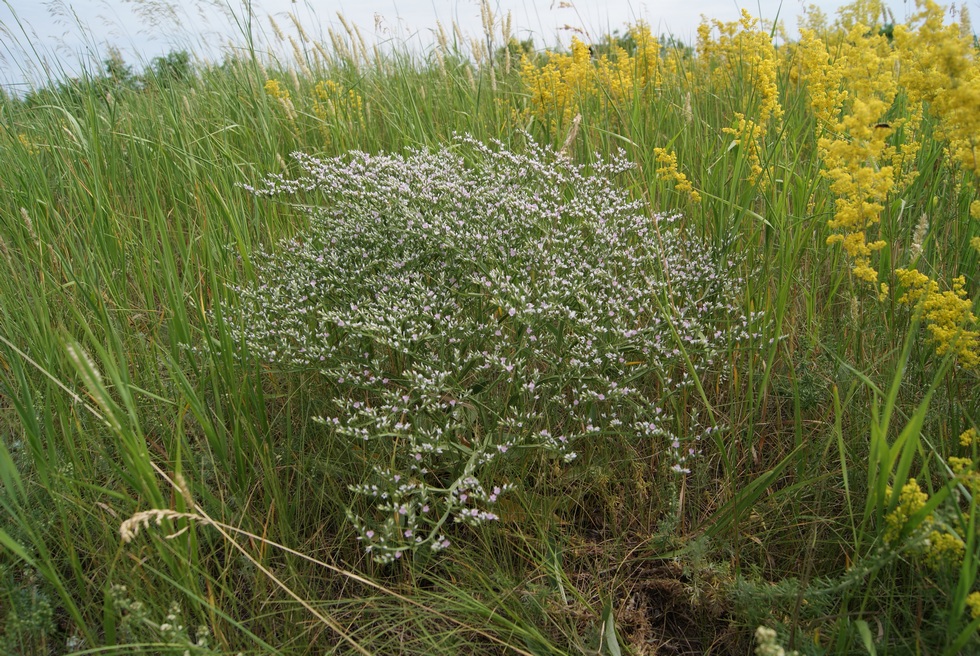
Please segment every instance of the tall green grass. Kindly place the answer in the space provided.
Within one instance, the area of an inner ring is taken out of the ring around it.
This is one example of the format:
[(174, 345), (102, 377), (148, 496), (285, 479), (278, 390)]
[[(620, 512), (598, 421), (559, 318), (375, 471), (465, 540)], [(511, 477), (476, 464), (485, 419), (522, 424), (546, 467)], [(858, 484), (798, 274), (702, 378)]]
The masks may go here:
[[(582, 127), (566, 154), (577, 163), (623, 148), (638, 167), (624, 183), (656, 211), (681, 211), (687, 231), (711, 242), (719, 262), (737, 255), (746, 293), (734, 303), (767, 316), (761, 348), (725, 353), (729, 376), (707, 375), (672, 400), (678, 435), (691, 429), (693, 407), (714, 425), (725, 425), (684, 477), (670, 476), (665, 445), (631, 443), (629, 435), (595, 444), (572, 467), (531, 460), (495, 523), (455, 532), (451, 551), (380, 567), (365, 557), (346, 518), (356, 456), (315, 422), (328, 388), (314, 374), (282, 374), (260, 360), (224, 326), (220, 309), (235, 305), (233, 287), (255, 282), (254, 254), (304, 230), (305, 217), (288, 206), (257, 199), (241, 188), (269, 172), (298, 173), (288, 154), (296, 149), (329, 157), (354, 148), (373, 153), (448, 144), (457, 132), (517, 146), (521, 129), (560, 148), (568, 134), (522, 115), (529, 98), (519, 76), (518, 46), (507, 68), (503, 52), (483, 53), (482, 66), (462, 43), (427, 52), (359, 53), (352, 35), (338, 36), (346, 48), (304, 41), (305, 60), (276, 62), (248, 49), (218, 65), (198, 65), (184, 78), (131, 86), (104, 74), (48, 86), (0, 103), (0, 436), (0, 651), (7, 653), (207, 653), (542, 654), (749, 653), (757, 625), (776, 626), (782, 641), (805, 653), (965, 653), (978, 647), (966, 600), (977, 580), (976, 508), (971, 489), (952, 476), (947, 457), (965, 453), (955, 438), (977, 422), (977, 375), (937, 361), (909, 311), (869, 294), (853, 282), (841, 253), (825, 244), (833, 199), (815, 156), (815, 123), (798, 82), (780, 79), (785, 130), (764, 155), (773, 178), (764, 193), (741, 182), (749, 161), (722, 131), (751, 94), (738, 80), (721, 90), (688, 55), (689, 81), (663, 87), (626, 107), (598, 100), (581, 108)], [(976, 298), (978, 267), (964, 210), (976, 196), (975, 179), (943, 158), (941, 142), (927, 141), (918, 159), (922, 176), (887, 209), (886, 230), (895, 245), (912, 240), (909, 218), (928, 212), (931, 226), (923, 255), (939, 274), (966, 274)], [(969, 536), (960, 568), (933, 573), (908, 554), (925, 539), (916, 528), (939, 510)], [(881, 530), (911, 477), (932, 495), (912, 517), (898, 544), (884, 544)], [(673, 149), (705, 199), (695, 206), (656, 174), (653, 146)], [(344, 121), (315, 114), (316, 84), (329, 79), (364, 103)], [(119, 525), (139, 511), (156, 508), (184, 514), (149, 526), (128, 545), (120, 540)], [(288, 90), (294, 114), (264, 89), (271, 78)]]

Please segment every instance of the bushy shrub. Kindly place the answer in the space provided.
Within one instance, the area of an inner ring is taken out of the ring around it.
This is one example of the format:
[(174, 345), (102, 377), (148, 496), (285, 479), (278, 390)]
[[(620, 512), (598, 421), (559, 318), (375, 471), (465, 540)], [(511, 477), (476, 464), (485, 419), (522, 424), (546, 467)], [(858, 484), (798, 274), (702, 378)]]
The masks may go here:
[(331, 160), (295, 154), (306, 175), (295, 180), (274, 174), (252, 191), (262, 197), (293, 197), (310, 218), (309, 230), (257, 259), (258, 282), (235, 289), (240, 302), (224, 309), (235, 338), (247, 344), (254, 355), (284, 370), (320, 371), (332, 392), (331, 409), (320, 418), (332, 439), (342, 440), (363, 453), (367, 478), (351, 490), (375, 500), (372, 516), (350, 515), (367, 550), (384, 563), (422, 546), (438, 551), (450, 545), (444, 529), (448, 521), (475, 524), (496, 519), (494, 503), (511, 485), (486, 479), (492, 462), (536, 448), (570, 463), (579, 443), (620, 433), (661, 444), (676, 472), (685, 472), (701, 435), (676, 435), (669, 399), (718, 362), (737, 341), (750, 339), (750, 320), (738, 308), (741, 281), (700, 242), (685, 234), (677, 218), (654, 215), (611, 181), (633, 166), (621, 155), (587, 168), (529, 140), (522, 153), (459, 136), (451, 147), (398, 155), (355, 152)]

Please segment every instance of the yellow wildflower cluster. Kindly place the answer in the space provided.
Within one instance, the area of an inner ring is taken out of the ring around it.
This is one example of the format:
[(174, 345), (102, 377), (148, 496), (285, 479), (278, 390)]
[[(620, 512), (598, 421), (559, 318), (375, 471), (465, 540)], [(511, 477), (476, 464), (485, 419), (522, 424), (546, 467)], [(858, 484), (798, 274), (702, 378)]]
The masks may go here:
[(903, 83), (911, 101), (928, 103), (930, 110), (939, 120), (937, 136), (948, 141), (950, 154), (963, 166), (973, 171), (980, 171), (980, 97), (980, 57), (973, 45), (972, 32), (965, 33), (961, 25), (944, 24), (945, 9), (932, 0), (917, 0), (916, 4), (920, 11), (912, 17), (908, 25), (898, 25), (895, 30), (896, 50), (900, 53), (903, 66)]
[[(885, 517), (885, 529), (883, 537), (886, 543), (893, 544), (897, 542), (910, 518), (917, 512), (924, 508), (928, 500), (928, 495), (920, 489), (915, 478), (908, 480), (901, 490), (897, 507)], [(886, 492), (887, 497), (891, 497), (892, 491), (889, 487)], [(927, 521), (931, 520), (930, 516)]]
[(701, 199), (700, 195), (695, 189), (684, 173), (679, 171), (676, 154), (665, 149), (661, 148), (654, 148), (653, 152), (656, 160), (660, 166), (656, 169), (656, 174), (675, 181), (675, 188), (678, 192), (687, 194), (692, 202), (699, 203)]
[(296, 118), (296, 112), (290, 96), (289, 90), (282, 85), (279, 80), (273, 79), (268, 79), (264, 86), (265, 92), (271, 97), (278, 101), (283, 108), (290, 122), (295, 122)]
[(954, 533), (943, 530), (934, 530), (929, 533), (928, 544), (924, 557), (925, 564), (933, 570), (940, 570), (950, 566), (955, 567), (961, 565), (965, 552), (965, 545), (962, 539)]
[(555, 129), (568, 124), (576, 114), (581, 113), (583, 104), (595, 99), (607, 99), (617, 104), (629, 103), (639, 94), (652, 92), (661, 82), (659, 53), (660, 45), (647, 26), (641, 23), (629, 28), (629, 35), (636, 46), (632, 55), (614, 41), (603, 45), (604, 52), (594, 59), (590, 47), (574, 36), (570, 53), (547, 52), (547, 62), (541, 67), (525, 54), (522, 58), (521, 75), (524, 85), (530, 90), (530, 112)]
[(289, 99), (290, 95), (289, 91), (283, 86), (279, 80), (273, 79), (268, 79), (265, 83), (264, 87), (265, 91), (269, 96), (278, 100)]
[(836, 66), (836, 55), (829, 50), (829, 42), (819, 36), (815, 30), (802, 28), (800, 41), (797, 50), (801, 77), (806, 83), (810, 107), (818, 122), (818, 126), (828, 126), (836, 122), (849, 94), (844, 84), (845, 72), (843, 66)]
[(966, 597), (966, 605), (970, 609), (971, 619), (980, 619), (980, 592), (973, 592)]
[[(715, 83), (723, 85), (737, 82), (740, 86), (738, 90), (744, 97), (744, 112), (735, 112), (736, 126), (724, 128), (722, 132), (734, 135), (749, 163), (748, 183), (760, 184), (763, 168), (760, 154), (765, 148), (765, 140), (771, 121), (778, 122), (783, 116), (777, 85), (777, 54), (769, 32), (763, 30), (756, 18), (743, 8), (739, 22), (726, 22), (712, 20), (710, 25), (704, 18), (698, 29), (697, 48), (701, 65), (708, 67)], [(717, 40), (711, 38), (716, 30), (718, 34)]]
[(38, 154), (39, 150), (29, 139), (26, 134), (22, 133), (18, 133), (17, 137), (19, 142), (24, 148), (30, 156), (34, 156)]
[[(965, 168), (977, 171), (980, 137), (980, 56), (962, 25), (944, 25), (945, 9), (931, 0), (916, 0), (920, 11), (905, 25), (896, 25), (892, 44), (878, 22), (884, 8), (879, 0), (858, 0), (841, 11), (833, 30), (827, 29), (821, 15), (805, 28), (797, 51), (801, 78), (805, 83), (812, 110), (818, 122), (818, 152), (835, 198), (834, 216), (827, 225), (836, 232), (828, 238), (828, 244), (841, 243), (852, 262), (854, 276), (879, 287), (879, 299), (887, 296), (887, 284), (877, 285), (878, 275), (871, 262), (872, 255), (886, 246), (885, 242), (870, 236), (890, 197), (897, 198), (917, 177), (916, 162), (921, 140), (917, 138), (926, 110), (937, 119), (935, 136), (947, 141), (947, 154)], [(918, 271), (898, 269), (895, 277), (908, 291), (898, 301), (910, 305), (921, 304), (928, 332), (940, 355), (953, 351), (961, 365), (974, 367), (980, 364), (980, 337), (962, 277), (953, 282), (951, 290), (941, 292), (939, 284)], [(922, 219), (909, 252), (912, 262), (921, 255), (927, 222)], [(980, 202), (971, 208), (971, 217), (980, 218)], [(980, 238), (974, 236), (969, 243), (980, 251)]]
[(964, 448), (968, 448), (977, 442), (977, 438), (978, 436), (976, 428), (970, 428), (962, 433), (959, 437), (959, 442)]
[(980, 492), (980, 472), (975, 471), (973, 459), (968, 458), (952, 456), (948, 458), (949, 466), (957, 480), (961, 483), (974, 494)]
[[(966, 552), (963, 540), (955, 533), (936, 522), (934, 516), (930, 515), (925, 518), (920, 526), (923, 530), (928, 532), (926, 546), (918, 554), (922, 556), (925, 564), (935, 570), (958, 565)], [(883, 537), (886, 544), (897, 544), (910, 519), (925, 507), (929, 496), (922, 491), (915, 479), (909, 479), (900, 492), (898, 506), (885, 517), (885, 527)], [(892, 491), (889, 487), (886, 495), (891, 496)]]
[(899, 299), (900, 303), (920, 308), (931, 341), (936, 345), (936, 353), (941, 356), (952, 352), (962, 365), (969, 368), (980, 366), (980, 333), (977, 329), (977, 319), (972, 310), (972, 304), (965, 291), (966, 281), (962, 275), (954, 279), (952, 289), (941, 292), (938, 283), (917, 270), (899, 269), (894, 272), (898, 280), (907, 291)]
[[(760, 26), (759, 20), (743, 8), (739, 21), (728, 23), (712, 19), (710, 27), (704, 18), (698, 29), (698, 54), (703, 64), (711, 66), (713, 77), (727, 79), (736, 79), (733, 74), (748, 84), (749, 93), (756, 97), (748, 99), (757, 106), (756, 123), (766, 125), (770, 119), (779, 120), (783, 114), (778, 95), (777, 82), (777, 60), (775, 48), (769, 33)], [(711, 35), (716, 29), (719, 35), (716, 40), (711, 40)]]
[(818, 125), (818, 149), (823, 161), (823, 175), (831, 181), (830, 188), (835, 196), (835, 213), (827, 226), (838, 232), (828, 238), (828, 244), (840, 243), (853, 262), (853, 272), (856, 277), (871, 283), (877, 283), (877, 272), (871, 267), (870, 256), (887, 245), (881, 240), (868, 241), (867, 230), (878, 223), (887, 197), (895, 185), (896, 161), (900, 173), (902, 161), (911, 157), (910, 151), (901, 151), (889, 142), (889, 138), (901, 124), (899, 119), (885, 120), (898, 92), (898, 56), (884, 35), (873, 34), (869, 26), (856, 22), (840, 46), (838, 56), (831, 58), (831, 44), (817, 38), (813, 32), (804, 33), (801, 55), (806, 58), (804, 74), (813, 111), (822, 123)]
[(736, 112), (735, 117), (737, 122), (735, 128), (727, 127), (722, 129), (723, 133), (734, 135), (742, 151), (747, 154), (747, 159), (750, 169), (747, 181), (754, 185), (758, 183), (763, 172), (760, 150), (760, 146), (766, 130), (754, 121), (746, 118), (744, 114)]
[(348, 129), (352, 129), (356, 124), (364, 126), (364, 103), (363, 98), (353, 87), (345, 92), (341, 85), (332, 80), (325, 80), (317, 83), (314, 90), (315, 96), (313, 110), (316, 117), (321, 121), (320, 130), (326, 144), (331, 143), (331, 126), (341, 125)]
[(594, 71), (588, 46), (573, 36), (571, 54), (548, 52), (548, 62), (540, 68), (526, 55), (522, 56), (521, 77), (531, 93), (530, 101), (532, 112), (542, 120), (550, 120), (554, 128), (560, 116), (563, 124), (568, 122), (579, 110), (580, 97), (585, 96), (593, 85)]

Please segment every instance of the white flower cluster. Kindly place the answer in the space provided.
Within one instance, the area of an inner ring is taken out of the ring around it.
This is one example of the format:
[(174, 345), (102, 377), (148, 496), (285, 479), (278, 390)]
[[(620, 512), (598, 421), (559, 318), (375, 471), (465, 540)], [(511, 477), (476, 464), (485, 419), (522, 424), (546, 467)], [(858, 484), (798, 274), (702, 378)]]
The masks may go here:
[(290, 196), (310, 216), (309, 230), (257, 259), (258, 283), (235, 289), (239, 304), (224, 309), (235, 339), (246, 342), (255, 355), (284, 369), (321, 371), (332, 392), (332, 407), (320, 418), (332, 436), (360, 449), (368, 462), (388, 462), (386, 469), (366, 467), (370, 478), (352, 489), (377, 501), (373, 517), (351, 516), (365, 545), (378, 560), (389, 561), (419, 547), (444, 548), (446, 520), (473, 524), (497, 518), (491, 507), (507, 486), (485, 486), (479, 479), (491, 461), (533, 448), (548, 450), (569, 463), (580, 440), (627, 433), (660, 441), (681, 472), (695, 453), (695, 439), (673, 435), (668, 400), (738, 342), (753, 339), (752, 320), (736, 307), (742, 282), (732, 274), (733, 265), (684, 232), (678, 218), (654, 216), (610, 180), (632, 168), (622, 155), (586, 169), (523, 136), (529, 141), (521, 153), (461, 136), (448, 148), (397, 155), (355, 152), (332, 160), (294, 154), (306, 175), (297, 180), (273, 175), (252, 192), (268, 197)]

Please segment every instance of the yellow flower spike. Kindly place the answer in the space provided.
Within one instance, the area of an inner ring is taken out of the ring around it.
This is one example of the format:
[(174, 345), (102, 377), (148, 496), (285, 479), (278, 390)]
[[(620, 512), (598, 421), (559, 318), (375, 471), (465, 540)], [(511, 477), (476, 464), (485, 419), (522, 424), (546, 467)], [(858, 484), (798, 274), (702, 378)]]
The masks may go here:
[(956, 355), (961, 365), (971, 369), (980, 365), (980, 333), (977, 329), (977, 318), (972, 311), (972, 304), (965, 291), (965, 279), (962, 275), (953, 280), (952, 290), (941, 292), (938, 283), (918, 271), (899, 269), (895, 273), (899, 281), (908, 291), (898, 299), (900, 303), (921, 308), (927, 331), (938, 355), (942, 356), (950, 352)]
[(656, 161), (661, 165), (656, 169), (656, 173), (675, 182), (675, 189), (679, 192), (688, 194), (692, 202), (699, 203), (701, 199), (700, 195), (694, 188), (692, 184), (687, 178), (685, 174), (679, 171), (676, 154), (665, 149), (661, 148), (654, 148), (654, 153)]
[(659, 43), (645, 24), (639, 23), (629, 29), (628, 34), (635, 45), (634, 54), (630, 54), (616, 42), (609, 40), (600, 45), (603, 51), (595, 58), (591, 48), (576, 37), (572, 38), (571, 53), (548, 52), (546, 64), (539, 66), (528, 56), (523, 56), (521, 62), (521, 78), (529, 93), (530, 112), (556, 131), (581, 113), (586, 103), (611, 101), (614, 105), (627, 105), (632, 102), (636, 94), (656, 92), (661, 82), (660, 68)]
[[(885, 529), (883, 537), (885, 542), (890, 544), (898, 540), (909, 519), (918, 511), (924, 507), (928, 500), (928, 495), (920, 489), (916, 479), (909, 479), (902, 489), (899, 496), (899, 502), (896, 508), (885, 517)], [(925, 520), (930, 523), (933, 518), (930, 517)], [(888, 493), (890, 497), (890, 488)]]
[(973, 459), (951, 456), (948, 460), (948, 465), (958, 480), (974, 494), (980, 493), (980, 472), (976, 471)]
[(945, 23), (945, 8), (930, 0), (917, 3), (920, 11), (911, 17), (909, 24), (895, 27), (894, 44), (902, 60), (903, 84), (912, 103), (925, 102), (939, 120), (936, 133), (938, 138), (947, 140), (949, 155), (970, 170), (980, 171), (980, 115), (975, 109), (980, 101), (980, 60), (974, 50), (972, 36), (963, 34), (959, 25)]
[(269, 79), (265, 82), (264, 89), (269, 96), (278, 100), (288, 100), (290, 97), (289, 90), (283, 87), (279, 80), (273, 79)]
[(965, 601), (967, 606), (970, 610), (971, 618), (976, 619), (980, 618), (980, 592), (973, 592), (968, 595)]
[(17, 138), (20, 143), (31, 156), (36, 156), (39, 151), (37, 147), (32, 143), (26, 134), (22, 133), (18, 133)]
[(961, 445), (965, 448), (969, 448), (976, 442), (977, 438), (977, 432), (976, 428), (970, 428), (962, 433), (959, 437), (959, 441)]
[[(963, 477), (972, 471), (973, 461), (969, 458), (953, 456), (948, 458), (948, 463), (955, 476), (959, 477)], [(963, 444), (962, 435), (961, 437), (961, 444), (968, 447), (969, 443)]]
[(965, 546), (963, 540), (953, 533), (945, 531), (934, 530), (929, 533), (929, 544), (925, 556), (925, 564), (933, 570), (939, 570), (958, 567), (962, 562), (965, 552)]
[(799, 48), (803, 79), (806, 83), (811, 108), (818, 121), (818, 152), (822, 160), (822, 175), (828, 179), (834, 196), (834, 215), (827, 225), (837, 232), (827, 243), (840, 243), (851, 260), (854, 276), (872, 284), (878, 283), (876, 271), (871, 267), (870, 255), (886, 246), (885, 241), (867, 241), (867, 233), (878, 223), (888, 197), (914, 180), (913, 165), (918, 146), (910, 144), (916, 140), (906, 138), (907, 145), (896, 146), (888, 141), (899, 127), (916, 128), (921, 113), (914, 109), (908, 127), (899, 119), (885, 120), (898, 94), (898, 56), (885, 38), (862, 22), (861, 17), (876, 14), (853, 5), (850, 14), (841, 16), (839, 24), (849, 30), (838, 49), (811, 30), (803, 29)]

